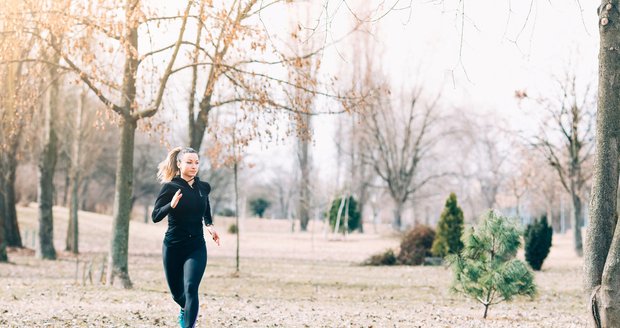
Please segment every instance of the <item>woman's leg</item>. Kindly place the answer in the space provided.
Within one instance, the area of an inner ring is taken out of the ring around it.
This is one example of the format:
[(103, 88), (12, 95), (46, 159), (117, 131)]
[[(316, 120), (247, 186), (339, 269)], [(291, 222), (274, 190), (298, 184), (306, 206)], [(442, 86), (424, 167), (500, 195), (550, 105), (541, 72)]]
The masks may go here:
[(186, 301), (184, 283), (184, 269), (185, 255), (182, 248), (173, 248), (163, 245), (162, 251), (164, 268), (166, 279), (174, 301), (182, 308), (185, 306)]
[(184, 275), (185, 314), (185, 323), (187, 328), (193, 328), (198, 314), (199, 306), (198, 293), (199, 285), (206, 267), (207, 257), (206, 246), (203, 244), (192, 251), (185, 261), (183, 269)]

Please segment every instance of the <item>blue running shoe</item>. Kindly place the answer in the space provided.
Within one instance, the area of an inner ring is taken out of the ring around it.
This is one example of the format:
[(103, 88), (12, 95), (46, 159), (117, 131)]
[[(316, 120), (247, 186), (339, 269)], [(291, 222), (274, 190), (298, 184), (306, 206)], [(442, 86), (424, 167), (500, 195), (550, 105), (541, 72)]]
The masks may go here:
[(181, 328), (185, 328), (185, 324), (184, 317), (185, 312), (184, 309), (181, 309), (178, 318), (178, 320)]

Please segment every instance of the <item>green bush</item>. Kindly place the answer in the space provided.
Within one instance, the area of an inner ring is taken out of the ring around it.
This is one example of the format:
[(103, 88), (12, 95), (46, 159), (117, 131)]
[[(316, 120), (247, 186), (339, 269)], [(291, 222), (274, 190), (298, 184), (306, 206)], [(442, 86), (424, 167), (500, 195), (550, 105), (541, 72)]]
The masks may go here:
[(539, 271), (542, 266), (544, 261), (548, 255), (552, 244), (552, 238), (553, 230), (548, 224), (546, 215), (543, 215), (540, 220), (535, 220), (534, 223), (527, 226), (524, 234), (525, 246), (525, 256), (526, 260), (534, 270)]
[(486, 318), (489, 306), (505, 301), (510, 301), (516, 295), (526, 295), (532, 297), (537, 293), (532, 270), (525, 263), (515, 258), (517, 251), (521, 244), (520, 233), (515, 223), (507, 218), (490, 211), (485, 216), (480, 224), (468, 234), (464, 240), (464, 248), (460, 254), (450, 255), (446, 258), (453, 269), (454, 279), (452, 286), (453, 291), (464, 294), (481, 303), (485, 308), (483, 317)]
[(425, 225), (419, 225), (406, 233), (401, 240), (400, 251), (397, 258), (399, 263), (405, 265), (420, 265), (424, 263), (424, 258), (431, 255), (431, 249), (435, 236), (435, 231), (431, 228)]
[(220, 216), (230, 217), (234, 217), (235, 215), (235, 211), (229, 208), (225, 208), (223, 209), (216, 214)]
[(390, 265), (394, 265), (397, 263), (397, 259), (392, 249), (387, 249), (387, 250), (381, 253), (372, 256), (363, 263), (363, 265), (376, 266)]
[[(345, 199), (345, 203), (340, 219), (338, 231), (344, 233), (344, 227), (345, 213), (348, 209), (349, 218), (348, 219), (348, 231), (350, 232), (355, 230), (360, 227), (361, 215), (359, 211), (357, 203), (351, 195), (348, 199)], [(334, 227), (335, 229), (337, 219), (338, 211), (339, 210), (342, 198), (336, 198), (332, 203), (329, 214), (329, 222), (333, 232)]]
[(432, 254), (438, 257), (444, 257), (450, 254), (458, 254), (463, 247), (462, 237), (464, 220), (463, 217), (463, 212), (458, 205), (456, 195), (452, 192), (446, 201), (444, 209), (442, 213), (438, 224), (437, 235), (432, 246)]
[(233, 234), (237, 234), (238, 232), (238, 228), (236, 224), (234, 223), (232, 224), (230, 224), (228, 228), (228, 233)]
[(263, 218), (264, 213), (266, 210), (271, 204), (269, 201), (263, 198), (258, 198), (251, 200), (249, 204), (251, 208), (253, 213), (261, 218)]

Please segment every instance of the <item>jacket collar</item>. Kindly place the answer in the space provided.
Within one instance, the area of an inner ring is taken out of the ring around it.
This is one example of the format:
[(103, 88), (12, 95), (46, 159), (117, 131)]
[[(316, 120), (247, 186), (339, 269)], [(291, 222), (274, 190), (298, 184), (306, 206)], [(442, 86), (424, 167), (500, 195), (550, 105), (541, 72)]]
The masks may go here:
[[(170, 181), (178, 182), (176, 183), (181, 183), (191, 187), (188, 182), (184, 179), (179, 176), (181, 175), (177, 175)], [(200, 180), (198, 176), (195, 176), (194, 181), (194, 183), (199, 182)]]

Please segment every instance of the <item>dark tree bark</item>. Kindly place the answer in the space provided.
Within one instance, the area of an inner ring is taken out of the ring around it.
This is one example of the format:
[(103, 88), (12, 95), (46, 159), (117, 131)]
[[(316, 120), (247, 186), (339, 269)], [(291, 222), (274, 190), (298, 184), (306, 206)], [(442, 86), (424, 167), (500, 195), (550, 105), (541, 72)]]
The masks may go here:
[[(310, 219), (310, 168), (309, 137), (304, 135), (298, 137), (298, 147), (297, 154), (300, 172), (299, 189), (299, 194), (297, 208), (297, 212), (300, 223), (300, 231), (307, 231), (308, 223)], [(298, 122), (304, 122), (300, 124), (305, 125), (304, 129), (309, 129), (310, 117), (306, 115), (298, 115)]]
[(591, 296), (589, 307), (595, 327), (618, 327), (620, 323), (620, 254), (620, 229), (617, 229), (617, 204), (616, 200), (619, 177), (618, 167), (620, 140), (620, 94), (617, 89), (617, 81), (620, 81), (620, 53), (618, 47), (620, 39), (620, 0), (604, 0), (599, 8), (599, 28), (600, 38), (598, 106), (596, 138), (596, 152), (590, 209), (590, 219), (586, 234), (584, 265), (586, 289)]
[[(53, 182), (58, 153), (57, 146), (58, 141), (56, 129), (57, 129), (58, 105), (60, 84), (58, 71), (54, 66), (49, 69), (51, 83), (49, 93), (49, 102), (45, 109), (45, 115), (43, 143), (43, 149), (39, 161), (38, 170), (39, 179), (38, 192), (39, 226), (39, 242), (36, 252), (38, 258), (55, 260), (56, 258), (56, 252), (54, 247), (53, 228), (53, 213), (52, 209), (54, 202), (54, 186)], [(58, 63), (61, 57), (57, 54), (53, 56), (53, 62)], [(57, 41), (52, 37), (52, 43)]]
[[(16, 212), (15, 181), (17, 165), (17, 160), (16, 156), (23, 131), (25, 122), (21, 120), (13, 127), (1, 127), (6, 130), (15, 129), (15, 134), (4, 135), (7, 131), (3, 131), (3, 138), (7, 144), (6, 148), (2, 147), (0, 151), (0, 197), (3, 205), (0, 211), (1, 218), (0, 223), (4, 231), (3, 236), (4, 242), (6, 246), (17, 247), (23, 247)], [(12, 95), (17, 93), (17, 77), (21, 75), (22, 64), (10, 65), (7, 68), (8, 72), (5, 78), (6, 92)], [(14, 101), (10, 99), (5, 104), (7, 111), (17, 111), (16, 105)]]
[[(113, 284), (115, 277), (119, 278), (124, 289), (133, 287), (128, 272), (128, 250), (129, 228), (133, 180), (133, 156), (135, 133), (137, 126), (137, 122), (135, 119), (122, 117), (122, 121), (121, 142), (118, 154), (115, 191), (116, 196), (114, 200), (113, 215), (113, 226), (112, 237), (110, 245), (110, 254), (108, 262), (108, 269), (106, 282), (109, 286)], [(129, 92), (135, 97), (135, 88)]]
[[(198, 20), (193, 58), (192, 77), (189, 95), (188, 110), (189, 115), (188, 119), (189, 125), (189, 133), (190, 147), (198, 151), (199, 151), (208, 121), (208, 115), (211, 108), (205, 108), (203, 111), (203, 106), (208, 106), (209, 101), (200, 101), (200, 107), (199, 116), (195, 118), (195, 103), (198, 75), (198, 65), (199, 61), (201, 36), (204, 24), (202, 20)], [(200, 10), (199, 17), (204, 14), (205, 1), (200, 1)]]
[(0, 197), (0, 262), (7, 262), (8, 258), (6, 250), (7, 244), (6, 246), (6, 241), (4, 228), (4, 224), (1, 224), (4, 222), (5, 218), (5, 206), (4, 201), (2, 197)]
[(68, 226), (65, 251), (70, 251), (75, 254), (79, 254), (79, 234), (78, 217), (79, 195), (80, 167), (81, 167), (80, 150), (81, 132), (82, 130), (81, 125), (85, 99), (86, 99), (86, 92), (81, 92), (79, 104), (76, 108), (75, 123), (73, 130), (69, 171), (69, 191), (70, 195), (69, 200), (69, 222)]
[[(7, 246), (16, 247), (23, 247), (20, 231), (17, 219), (15, 189), (15, 181), (17, 165), (16, 156), (12, 155), (2, 160), (3, 162), (2, 169), (7, 171), (2, 172), (2, 190), (0, 190), (0, 197), (4, 197), (4, 209), (2, 213), (4, 220), (0, 222), (4, 222), (3, 227)], [(17, 151), (18, 142), (16, 139), (11, 146), (9, 152), (14, 155)]]

